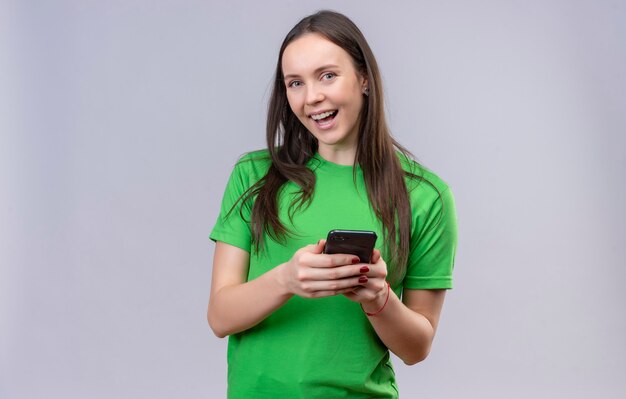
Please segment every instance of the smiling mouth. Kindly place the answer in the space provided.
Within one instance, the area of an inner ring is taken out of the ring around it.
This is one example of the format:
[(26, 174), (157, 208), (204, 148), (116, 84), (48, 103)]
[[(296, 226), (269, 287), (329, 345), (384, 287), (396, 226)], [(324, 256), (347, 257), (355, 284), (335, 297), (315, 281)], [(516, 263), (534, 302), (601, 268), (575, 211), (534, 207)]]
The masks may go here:
[(310, 117), (312, 120), (318, 124), (326, 124), (330, 122), (337, 115), (338, 111), (339, 110), (335, 110), (333, 111), (329, 111), (318, 114), (312, 115)]

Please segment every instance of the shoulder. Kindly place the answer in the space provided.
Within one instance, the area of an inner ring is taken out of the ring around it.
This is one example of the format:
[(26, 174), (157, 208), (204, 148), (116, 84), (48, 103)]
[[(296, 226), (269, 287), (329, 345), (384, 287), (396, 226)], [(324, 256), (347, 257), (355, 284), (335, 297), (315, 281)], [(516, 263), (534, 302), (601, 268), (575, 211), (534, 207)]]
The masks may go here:
[(405, 180), (409, 191), (419, 188), (423, 190), (437, 192), (441, 193), (449, 190), (449, 186), (446, 181), (433, 171), (418, 162), (409, 156), (399, 152), (397, 155), (400, 161), (402, 169), (405, 171)]
[(248, 152), (239, 157), (234, 167), (233, 173), (238, 175), (243, 179), (253, 183), (257, 181), (265, 176), (271, 164), (271, 158), (267, 149), (262, 149)]
[(253, 167), (263, 167), (267, 168), (271, 163), (271, 158), (268, 149), (261, 149), (259, 150), (251, 151), (243, 154), (239, 158), (237, 162), (236, 166), (252, 168)]
[(417, 206), (422, 207), (429, 207), (435, 203), (445, 197), (451, 197), (451, 191), (448, 183), (437, 174), (409, 156), (399, 152), (397, 154), (401, 164), (402, 168), (405, 172), (405, 180), (411, 203), (413, 207)]

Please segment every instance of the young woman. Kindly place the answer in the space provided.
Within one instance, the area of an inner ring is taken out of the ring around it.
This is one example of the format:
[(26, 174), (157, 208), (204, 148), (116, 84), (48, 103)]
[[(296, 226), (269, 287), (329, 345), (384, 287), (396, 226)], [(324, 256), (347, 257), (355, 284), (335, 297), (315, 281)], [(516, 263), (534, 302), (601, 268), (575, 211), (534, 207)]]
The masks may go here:
[[(457, 233), (453, 196), (445, 183), (431, 172), (417, 164), (391, 136), (386, 125), (380, 74), (373, 54), (359, 29), (345, 15), (323, 10), (300, 21), (287, 35), (280, 49), (267, 122), (267, 149), (246, 154), (235, 165), (225, 192), (220, 215), (210, 238), (216, 242), (208, 320), (217, 337), (228, 336), (228, 397), (233, 398), (398, 398), (389, 349), (410, 366), (427, 357), (436, 331), (446, 289), (451, 288)], [(369, 265), (350, 254), (323, 254), (326, 235), (332, 229), (373, 230), (379, 237)]]

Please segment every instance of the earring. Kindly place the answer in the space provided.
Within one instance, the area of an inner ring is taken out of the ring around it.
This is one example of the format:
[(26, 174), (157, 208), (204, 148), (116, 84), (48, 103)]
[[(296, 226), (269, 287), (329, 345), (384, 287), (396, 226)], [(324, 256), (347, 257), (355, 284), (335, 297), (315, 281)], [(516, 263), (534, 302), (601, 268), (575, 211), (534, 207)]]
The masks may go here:
[(369, 88), (365, 87), (367, 88), (364, 88), (363, 93), (365, 96), (369, 96)]

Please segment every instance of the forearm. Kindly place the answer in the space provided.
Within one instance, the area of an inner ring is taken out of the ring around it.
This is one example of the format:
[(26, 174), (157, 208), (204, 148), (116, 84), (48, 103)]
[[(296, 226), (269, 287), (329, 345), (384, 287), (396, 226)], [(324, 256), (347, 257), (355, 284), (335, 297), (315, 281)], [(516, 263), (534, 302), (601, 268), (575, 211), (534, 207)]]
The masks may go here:
[(256, 278), (247, 282), (239, 284), (228, 285), (220, 288), (217, 292), (213, 293), (210, 299), (208, 313), (208, 321), (214, 333), (219, 337), (223, 337), (249, 329), (263, 320), (290, 299), (292, 295), (287, 292), (279, 282), (279, 266)]
[(296, 251), (290, 260), (277, 266), (255, 279), (246, 282), (249, 271), (249, 252), (222, 242), (217, 242), (214, 258), (212, 283), (207, 318), (212, 329), (217, 336), (222, 337), (246, 330), (258, 324), (295, 295), (308, 298), (318, 298), (345, 293), (352, 290), (359, 284), (360, 266), (354, 255), (338, 254), (322, 254), (326, 240), (321, 240), (316, 244), (311, 244)]
[[(435, 329), (429, 320), (423, 315), (408, 308), (396, 295), (393, 290), (389, 290), (389, 299), (381, 312), (373, 316), (367, 316), (370, 322), (379, 337), (387, 347), (407, 364), (412, 365), (425, 359), (429, 353), (435, 333)], [(364, 306), (364, 310), (371, 313), (376, 312), (382, 305), (379, 300)]]

